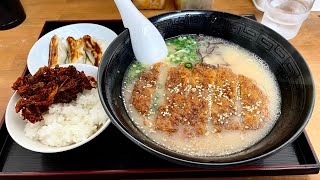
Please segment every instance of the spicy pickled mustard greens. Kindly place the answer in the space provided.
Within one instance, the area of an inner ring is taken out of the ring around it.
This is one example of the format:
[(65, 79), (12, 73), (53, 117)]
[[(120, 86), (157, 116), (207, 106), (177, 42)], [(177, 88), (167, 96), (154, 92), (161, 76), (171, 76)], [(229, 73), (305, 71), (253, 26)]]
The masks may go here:
[(169, 51), (169, 55), (159, 63), (147, 66), (134, 61), (126, 73), (122, 90), (123, 100), (128, 114), (137, 127), (150, 138), (159, 144), (173, 151), (194, 156), (220, 156), (239, 152), (251, 146), (260, 140), (270, 131), (278, 117), (281, 100), (278, 86), (273, 75), (266, 64), (257, 56), (236, 45), (222, 39), (205, 36), (180, 36), (166, 41)]

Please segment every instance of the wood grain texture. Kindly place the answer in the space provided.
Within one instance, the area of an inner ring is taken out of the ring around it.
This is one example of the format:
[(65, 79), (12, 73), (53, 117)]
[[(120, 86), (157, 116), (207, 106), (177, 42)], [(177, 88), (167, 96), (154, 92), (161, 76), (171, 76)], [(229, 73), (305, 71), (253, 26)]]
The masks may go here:
[[(26, 61), (29, 51), (37, 39), (46, 20), (75, 20), (120, 19), (120, 16), (112, 0), (25, 0), (21, 0), (27, 16), (26, 20), (19, 26), (10, 30), (0, 31), (0, 60), (1, 64), (0, 69), (0, 115), (4, 114), (6, 106), (13, 92), (10, 88), (12, 84), (22, 73), (26, 65)], [(312, 72), (316, 88), (316, 102), (313, 114), (306, 129), (316, 153), (320, 156), (320, 122), (319, 118), (320, 114), (320, 53), (319, 49), (320, 39), (320, 12), (312, 12), (302, 26), (297, 36), (290, 41), (302, 55), (307, 62)], [(213, 10), (224, 11), (236, 14), (255, 14), (258, 20), (261, 21), (262, 13), (256, 9), (250, 0), (214, 0)], [(245, 179), (303, 179), (320, 180), (320, 174), (319, 175), (299, 176), (263, 177), (251, 177)], [(168, 0), (164, 10), (143, 10), (142, 13), (148, 17), (170, 11), (175, 10), (171, 0)], [(229, 178), (232, 179), (244, 179), (242, 178)]]

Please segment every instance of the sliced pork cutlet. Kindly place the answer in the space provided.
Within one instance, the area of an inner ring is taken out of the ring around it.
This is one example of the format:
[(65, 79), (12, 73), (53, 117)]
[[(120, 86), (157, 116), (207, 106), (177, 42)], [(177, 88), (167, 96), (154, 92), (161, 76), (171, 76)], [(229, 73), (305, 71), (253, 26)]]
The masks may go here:
[(238, 76), (234, 73), (233, 73), (231, 69), (227, 68), (220, 67), (216, 69), (216, 76), (214, 84), (214, 92), (212, 96), (212, 113), (213, 127), (214, 131), (220, 132), (223, 129), (238, 129), (241, 125), (238, 114), (240, 112), (239, 105), (239, 100), (237, 94), (237, 86)]
[(170, 133), (172, 133), (177, 132), (181, 121), (183, 120), (183, 116), (181, 116), (183, 109), (184, 108), (182, 103), (180, 103), (185, 101), (185, 96), (177, 93), (170, 96), (170, 100), (165, 101), (159, 108), (156, 116), (155, 123), (155, 129)]
[(190, 79), (190, 84), (193, 86), (203, 86), (201, 87), (205, 90), (208, 90), (208, 87), (214, 84), (214, 80), (216, 79), (216, 72), (215, 68), (210, 67), (203, 64), (198, 64), (194, 66), (192, 73), (192, 79)]
[(192, 69), (186, 68), (185, 69), (184, 65), (180, 65), (176, 67), (171, 67), (168, 72), (168, 74), (165, 85), (165, 89), (167, 90), (169, 94), (175, 93), (179, 93), (183, 92), (185, 88), (189, 85), (189, 77), (190, 77), (192, 73)]
[(192, 137), (198, 135), (204, 135), (207, 131), (206, 127), (208, 122), (209, 115), (207, 98), (208, 96), (208, 91), (207, 89), (209, 85), (213, 80), (213, 75), (209, 73), (210, 69), (204, 66), (200, 65), (195, 66), (193, 69), (185, 68), (183, 64), (179, 66), (174, 68), (170, 68), (166, 82), (167, 97), (165, 103), (160, 106), (159, 111), (156, 118), (156, 128), (160, 130), (172, 133), (178, 131), (178, 127), (183, 127), (183, 134), (188, 137)]
[(186, 117), (182, 123), (184, 126), (184, 131), (185, 135), (189, 136), (202, 135), (206, 134), (208, 130), (212, 125), (210, 121), (210, 115), (211, 117), (210, 111), (212, 103), (211, 99), (213, 92), (213, 84), (215, 77), (215, 73), (214, 69), (209, 67), (202, 64), (198, 64), (193, 67), (192, 74), (189, 80), (189, 86), (185, 95), (186, 97), (186, 107), (185, 113), (187, 113)]
[(160, 67), (163, 63), (158, 63), (154, 65), (150, 68), (150, 69), (144, 72), (140, 73), (139, 80), (136, 81), (133, 88), (131, 99), (131, 101), (136, 110), (143, 115), (148, 115), (150, 112), (150, 110), (153, 98), (152, 97), (156, 91), (157, 86), (157, 82), (159, 78), (160, 71)]
[(240, 93), (242, 108), (242, 119), (243, 127), (246, 129), (258, 129), (263, 127), (265, 121), (267, 121), (269, 116), (269, 112), (268, 108), (269, 100), (268, 98), (257, 85), (254, 80), (248, 78), (242, 75), (239, 75)]
[(160, 106), (156, 115), (155, 124), (156, 129), (167, 132), (172, 133), (177, 131), (180, 123), (183, 119), (184, 108), (185, 96), (184, 89), (188, 86), (189, 80), (190, 75), (191, 77), (192, 70), (184, 67), (184, 65), (180, 65), (176, 67), (171, 67), (168, 71), (168, 75), (165, 84), (165, 89), (166, 97), (164, 103), (160, 105)]

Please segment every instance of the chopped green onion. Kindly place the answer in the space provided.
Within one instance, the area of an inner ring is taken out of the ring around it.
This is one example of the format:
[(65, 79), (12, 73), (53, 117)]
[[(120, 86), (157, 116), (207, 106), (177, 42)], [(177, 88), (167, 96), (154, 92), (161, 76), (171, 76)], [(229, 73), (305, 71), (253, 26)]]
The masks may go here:
[(127, 81), (131, 82), (132, 81), (136, 81), (134, 80), (138, 79), (140, 73), (146, 70), (146, 66), (138, 62), (134, 62), (130, 68), (129, 69), (127, 77)]
[(188, 68), (192, 68), (193, 64), (192, 66), (192, 63), (188, 62), (186, 64), (185, 62), (185, 67)]
[[(200, 60), (200, 58), (197, 53), (197, 43), (195, 37), (191, 36), (181, 36), (167, 41), (167, 45), (169, 45), (169, 44), (173, 46), (175, 51), (173, 52), (170, 51), (170, 53), (168, 55), (170, 62), (175, 64), (179, 64), (183, 62), (187, 62), (191, 61), (193, 63), (198, 63)], [(177, 53), (176, 52), (181, 50), (181, 52)]]

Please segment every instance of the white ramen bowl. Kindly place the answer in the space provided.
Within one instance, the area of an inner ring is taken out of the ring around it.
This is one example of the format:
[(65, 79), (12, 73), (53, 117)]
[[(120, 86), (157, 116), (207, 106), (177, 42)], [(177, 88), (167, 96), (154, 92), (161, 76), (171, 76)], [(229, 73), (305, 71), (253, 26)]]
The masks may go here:
[[(96, 132), (85, 140), (74, 144), (62, 147), (54, 147), (43, 144), (39, 141), (32, 140), (25, 135), (24, 129), (26, 124), (27, 124), (27, 120), (23, 120), (20, 114), (15, 112), (15, 106), (17, 102), (21, 97), (16, 91), (11, 98), (7, 106), (5, 117), (5, 121), (8, 132), (14, 141), (23, 147), (29, 150), (37, 152), (46, 153), (52, 153), (61, 152), (73, 149), (82, 145), (90, 141), (104, 131), (110, 123), (109, 117), (107, 120)], [(94, 66), (83, 64), (71, 64), (79, 71), (83, 71), (87, 76), (91, 76), (97, 78), (98, 68)], [(66, 67), (70, 65), (65, 64), (64, 65), (60, 65), (60, 67)]]

